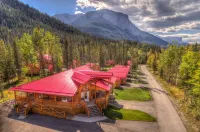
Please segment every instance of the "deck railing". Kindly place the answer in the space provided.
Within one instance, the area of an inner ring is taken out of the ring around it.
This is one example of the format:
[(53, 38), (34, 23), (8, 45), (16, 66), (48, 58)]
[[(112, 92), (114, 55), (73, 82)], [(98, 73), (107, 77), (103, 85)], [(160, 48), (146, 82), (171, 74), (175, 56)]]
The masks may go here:
[(81, 105), (81, 103), (79, 102), (65, 102), (52, 100), (40, 99), (37, 98), (35, 101), (37, 103), (47, 105), (51, 105), (55, 106), (55, 105), (59, 107), (60, 106), (64, 107), (67, 108), (65, 107), (70, 108), (75, 108), (79, 105)]
[(28, 97), (24, 96), (17, 96), (16, 99), (16, 101), (24, 101), (28, 99)]

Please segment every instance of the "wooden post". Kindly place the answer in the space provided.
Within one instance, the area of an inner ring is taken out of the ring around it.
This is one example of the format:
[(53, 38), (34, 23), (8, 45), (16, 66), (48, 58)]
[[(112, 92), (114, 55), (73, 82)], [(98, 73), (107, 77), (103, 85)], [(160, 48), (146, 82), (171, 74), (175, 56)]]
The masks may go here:
[(58, 96), (54, 96), (55, 105), (57, 101), (56, 102), (56, 97)]
[(16, 91), (14, 91), (15, 103), (16, 105)]
[(34, 100), (36, 103), (36, 94), (34, 92)]
[(42, 100), (41, 98), (42, 101), (41, 102), (43, 105), (43, 94), (39, 94), (42, 96)]
[(73, 95), (72, 98), (72, 108), (74, 108), (73, 99)]
[(96, 79), (95, 81), (95, 103), (96, 101)]

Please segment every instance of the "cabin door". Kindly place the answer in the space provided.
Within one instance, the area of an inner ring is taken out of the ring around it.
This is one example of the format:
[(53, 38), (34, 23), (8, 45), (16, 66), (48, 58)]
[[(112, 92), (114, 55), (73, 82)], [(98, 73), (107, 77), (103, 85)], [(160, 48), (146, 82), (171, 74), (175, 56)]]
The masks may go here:
[(85, 86), (82, 91), (81, 94), (81, 99), (85, 101), (85, 102), (89, 102), (90, 100), (89, 96), (90, 98), (90, 93), (88, 85), (85, 85)]
[(81, 92), (81, 99), (85, 101), (85, 102), (89, 102), (89, 91), (83, 91), (85, 92)]
[(89, 102), (89, 90), (88, 92), (87, 90), (86, 95), (85, 101), (88, 102)]

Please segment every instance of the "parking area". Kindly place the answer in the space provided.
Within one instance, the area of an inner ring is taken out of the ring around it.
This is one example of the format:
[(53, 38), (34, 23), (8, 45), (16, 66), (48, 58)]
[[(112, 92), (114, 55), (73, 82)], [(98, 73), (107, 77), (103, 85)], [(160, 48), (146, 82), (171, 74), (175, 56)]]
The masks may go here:
[(30, 114), (29, 116), (22, 120), (18, 120), (18, 115), (13, 112), (12, 111), (9, 115), (7, 112), (3, 112), (2, 116), (1, 114), (1, 119), (3, 119), (3, 121), (2, 132), (52, 132), (56, 132), (60, 131), (65, 132), (104, 132), (102, 131), (110, 132), (114, 132), (112, 131), (119, 132), (133, 132), (131, 131), (138, 132), (157, 132), (158, 130), (158, 126), (156, 122), (148, 122), (128, 121), (124, 121), (116, 120), (118, 121), (110, 120), (105, 120), (100, 122), (92, 123), (87, 123), (69, 120), (56, 118), (48, 116), (45, 116), (37, 114)]

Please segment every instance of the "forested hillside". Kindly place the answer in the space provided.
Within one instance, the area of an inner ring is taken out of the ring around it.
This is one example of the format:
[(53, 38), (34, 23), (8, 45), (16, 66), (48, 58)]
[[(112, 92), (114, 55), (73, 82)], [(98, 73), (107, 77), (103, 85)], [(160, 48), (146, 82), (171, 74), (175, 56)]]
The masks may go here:
[(179, 106), (186, 115), (188, 117), (192, 119), (192, 122), (191, 120), (187, 123), (193, 125), (197, 124), (196, 125), (197, 128), (193, 128), (193, 126), (190, 126), (191, 129), (193, 129), (192, 131), (200, 130), (199, 123), (200, 125), (200, 45), (196, 44), (195, 45), (181, 46), (174, 45), (170, 45), (167, 49), (164, 49), (160, 52), (150, 51), (148, 54), (148, 64), (156, 74), (157, 74), (168, 84), (170, 84), (168, 89), (171, 94), (177, 99)]
[(80, 32), (74, 28), (70, 26), (66, 25), (59, 21), (54, 18), (51, 17), (46, 14), (40, 13), (39, 11), (32, 8), (22, 3), (17, 0), (0, 0), (0, 38), (9, 40), (13, 37), (10, 36), (22, 35), (21, 34), (25, 32), (30, 32), (32, 31), (34, 27), (39, 26), (46, 29), (57, 33), (60, 34), (63, 32), (72, 34), (80, 34)]

